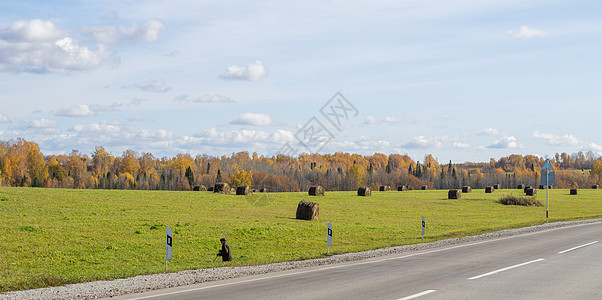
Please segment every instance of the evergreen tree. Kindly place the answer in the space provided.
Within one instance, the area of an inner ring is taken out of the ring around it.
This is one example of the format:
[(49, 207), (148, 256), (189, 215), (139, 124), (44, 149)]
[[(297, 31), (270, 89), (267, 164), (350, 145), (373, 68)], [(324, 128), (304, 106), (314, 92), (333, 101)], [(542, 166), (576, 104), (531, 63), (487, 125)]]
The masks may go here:
[(186, 168), (185, 172), (185, 176), (188, 180), (190, 186), (192, 187), (194, 184), (194, 174), (190, 166)]

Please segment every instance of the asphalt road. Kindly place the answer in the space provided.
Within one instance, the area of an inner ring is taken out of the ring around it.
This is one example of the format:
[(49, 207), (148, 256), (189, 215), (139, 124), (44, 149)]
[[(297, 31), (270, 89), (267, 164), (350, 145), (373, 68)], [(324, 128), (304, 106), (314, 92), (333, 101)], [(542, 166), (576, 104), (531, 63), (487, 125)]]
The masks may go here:
[(155, 291), (147, 293), (116, 297), (112, 299), (347, 299), (557, 299), (602, 299), (602, 223), (590, 223), (520, 235), (405, 254), (385, 256), (361, 261), (254, 276)]

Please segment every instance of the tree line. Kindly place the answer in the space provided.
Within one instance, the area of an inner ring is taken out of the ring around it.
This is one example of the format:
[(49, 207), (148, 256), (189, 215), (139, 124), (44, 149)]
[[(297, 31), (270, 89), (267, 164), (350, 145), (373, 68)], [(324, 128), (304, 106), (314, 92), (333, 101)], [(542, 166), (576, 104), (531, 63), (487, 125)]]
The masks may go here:
[[(483, 188), (488, 185), (500, 184), (505, 188), (514, 188), (520, 184), (538, 186), (541, 174), (540, 169), (546, 159), (538, 156), (515, 154), (484, 162), (454, 164), (438, 162), (432, 155), (426, 155), (422, 162), (413, 160), (409, 155), (376, 153), (372, 155), (363, 155), (346, 153), (322, 154), (303, 154), (296, 158), (282, 155), (270, 156), (261, 156), (256, 153), (241, 152), (220, 156), (178, 154), (173, 157), (155, 158), (152, 153), (143, 153), (127, 150), (119, 156), (114, 156), (98, 145), (91, 155), (83, 154), (76, 150), (67, 155), (43, 155), (37, 143), (21, 139), (0, 142), (0, 186), (94, 189), (176, 190), (181, 191), (191, 190), (196, 186), (212, 186), (218, 182), (227, 182), (234, 186), (251, 185), (256, 188), (266, 188), (270, 191), (306, 191), (311, 185), (322, 185), (327, 191), (354, 190), (363, 185), (376, 189), (382, 185), (398, 186), (405, 185), (415, 190), (425, 186), (438, 189), (459, 188), (466, 185), (476, 188)], [(586, 187), (601, 183), (602, 171), (602, 157), (591, 152), (574, 154), (557, 153), (551, 160), (556, 169), (556, 187), (561, 188)]]

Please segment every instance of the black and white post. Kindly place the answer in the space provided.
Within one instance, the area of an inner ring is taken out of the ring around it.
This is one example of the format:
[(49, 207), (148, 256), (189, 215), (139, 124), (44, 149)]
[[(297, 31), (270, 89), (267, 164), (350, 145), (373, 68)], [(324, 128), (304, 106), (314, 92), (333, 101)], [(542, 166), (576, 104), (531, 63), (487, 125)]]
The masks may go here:
[(333, 246), (332, 245), (332, 235), (333, 233), (332, 228), (332, 224), (329, 222), (327, 222), (327, 256), (329, 253), (329, 247)]
[(426, 217), (422, 216), (422, 221), (421, 225), (422, 229), (422, 240), (424, 240), (425, 230), (425, 218)]
[(165, 269), (166, 274), (167, 272), (167, 261), (172, 259), (172, 229), (168, 226), (166, 226), (166, 250)]

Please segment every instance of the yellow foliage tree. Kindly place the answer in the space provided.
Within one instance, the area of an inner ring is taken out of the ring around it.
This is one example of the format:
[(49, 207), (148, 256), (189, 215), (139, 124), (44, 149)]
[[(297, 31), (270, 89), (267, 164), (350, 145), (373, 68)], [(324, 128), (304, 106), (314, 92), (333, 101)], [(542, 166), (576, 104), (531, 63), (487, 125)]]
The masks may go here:
[(596, 160), (593, 164), (593, 165), (590, 171), (590, 175), (593, 176), (597, 176), (599, 181), (602, 177), (602, 160)]
[(230, 184), (234, 187), (242, 186), (243, 185), (247, 185), (251, 186), (252, 184), (252, 178), (253, 176), (252, 171), (246, 171), (242, 170), (240, 171), (236, 171), (235, 174), (231, 175), (230, 178)]

